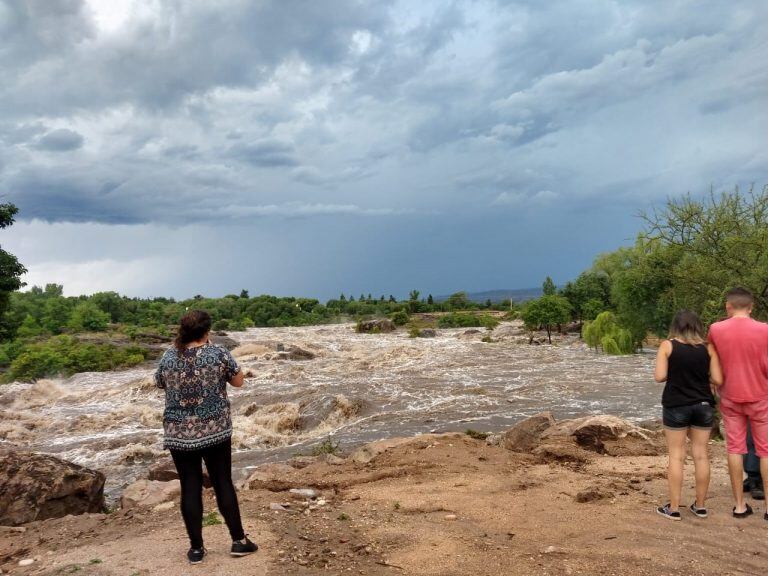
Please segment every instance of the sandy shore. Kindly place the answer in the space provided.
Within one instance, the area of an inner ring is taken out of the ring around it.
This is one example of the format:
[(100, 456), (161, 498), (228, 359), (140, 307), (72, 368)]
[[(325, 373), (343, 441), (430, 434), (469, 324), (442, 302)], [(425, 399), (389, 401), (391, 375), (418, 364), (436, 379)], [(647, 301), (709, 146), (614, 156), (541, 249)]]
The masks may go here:
[[(327, 503), (307, 511), (303, 501), (292, 499), (288, 492), (258, 488), (241, 490), (240, 497), (247, 530), (262, 547), (257, 555), (239, 559), (229, 558), (226, 528), (220, 524), (204, 528), (209, 554), (202, 566), (190, 567), (185, 562), (187, 543), (177, 507), (164, 512), (121, 511), (31, 523), (20, 531), (0, 528), (0, 565), (4, 573), (50, 575), (66, 574), (124, 576), (244, 573), (254, 575), (365, 574), (464, 575), (593, 574), (681, 575), (764, 574), (768, 566), (768, 523), (762, 519), (764, 503), (752, 502), (757, 513), (748, 520), (733, 520), (723, 445), (712, 444), (713, 471), (709, 519), (701, 520), (684, 511), (683, 522), (673, 523), (658, 516), (653, 509), (665, 500), (664, 456), (614, 456), (592, 454), (582, 462), (560, 462), (509, 451), (460, 434), (416, 437), (377, 456), (367, 465), (349, 460), (335, 466), (321, 461), (286, 474), (282, 485), (270, 485), (275, 490), (292, 486), (316, 486)], [(692, 467), (689, 461), (684, 499), (692, 499)], [(286, 511), (269, 510), (272, 503), (290, 503)], [(19, 559), (35, 558), (31, 567), (19, 567)], [(205, 497), (208, 511), (215, 506), (210, 494)]]

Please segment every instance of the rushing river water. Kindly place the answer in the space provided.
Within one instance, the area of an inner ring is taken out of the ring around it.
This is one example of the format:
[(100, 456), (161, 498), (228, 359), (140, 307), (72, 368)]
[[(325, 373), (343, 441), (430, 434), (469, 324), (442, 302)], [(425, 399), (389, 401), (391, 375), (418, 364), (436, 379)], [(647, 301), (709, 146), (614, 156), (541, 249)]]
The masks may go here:
[[(652, 354), (615, 357), (596, 354), (573, 337), (552, 346), (529, 345), (517, 323), (504, 323), (492, 333), (493, 344), (480, 341), (485, 332), (468, 333), (464, 330), (439, 330), (436, 338), (411, 339), (404, 333), (371, 335), (355, 334), (351, 325), (263, 329), (229, 334), (242, 345), (235, 353), (248, 376), (243, 390), (230, 389), (234, 424), (235, 467), (240, 475), (256, 464), (306, 451), (330, 434), (344, 446), (386, 437), (437, 431), (502, 429), (525, 417), (546, 409), (560, 418), (596, 413), (609, 413), (640, 421), (658, 417), (661, 388), (652, 381)], [(106, 472), (108, 493), (113, 495), (124, 484), (144, 474), (146, 466), (162, 454), (162, 393), (151, 384), (152, 370), (146, 368), (114, 373), (82, 373), (65, 380), (16, 383), (0, 387), (0, 440), (36, 451), (47, 452)], [(309, 360), (285, 360), (277, 351), (280, 344), (288, 350), (297, 347), (316, 355)]]

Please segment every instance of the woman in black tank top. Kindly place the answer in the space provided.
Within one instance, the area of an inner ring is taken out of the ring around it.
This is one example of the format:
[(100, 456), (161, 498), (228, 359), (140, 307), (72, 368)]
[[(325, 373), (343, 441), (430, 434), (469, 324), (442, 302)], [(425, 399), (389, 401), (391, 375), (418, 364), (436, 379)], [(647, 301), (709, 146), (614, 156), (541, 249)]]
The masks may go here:
[(655, 372), (656, 382), (666, 382), (662, 397), (663, 421), (669, 454), (668, 479), (670, 502), (656, 510), (667, 519), (681, 520), (679, 509), (682, 490), (684, 460), (687, 456), (686, 439), (690, 438), (695, 470), (696, 488), (696, 500), (688, 509), (698, 517), (707, 517), (705, 503), (710, 477), (708, 443), (713, 423), (714, 398), (713, 387), (722, 384), (723, 378), (717, 354), (713, 346), (706, 343), (702, 324), (694, 312), (683, 310), (676, 315), (670, 329), (669, 339), (662, 342), (658, 351)]

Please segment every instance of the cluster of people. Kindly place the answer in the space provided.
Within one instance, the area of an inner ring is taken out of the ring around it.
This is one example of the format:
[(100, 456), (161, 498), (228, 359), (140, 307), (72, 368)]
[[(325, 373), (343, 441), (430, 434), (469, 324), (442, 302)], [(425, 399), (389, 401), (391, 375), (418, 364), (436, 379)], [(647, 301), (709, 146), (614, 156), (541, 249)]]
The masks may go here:
[[(728, 466), (734, 500), (732, 515), (736, 518), (745, 518), (753, 514), (753, 509), (745, 499), (745, 492), (750, 492), (754, 500), (764, 500), (768, 481), (768, 325), (751, 318), (754, 296), (745, 288), (734, 288), (727, 293), (725, 307), (727, 319), (712, 324), (706, 335), (699, 317), (693, 312), (685, 310), (678, 313), (672, 323), (668, 339), (662, 342), (658, 350), (654, 376), (657, 382), (666, 382), (662, 397), (664, 430), (669, 454), (668, 474), (669, 502), (657, 509), (659, 514), (670, 520), (682, 520), (681, 505), (684, 462), (687, 456), (687, 441), (690, 440), (695, 476), (695, 501), (688, 506), (691, 513), (701, 518), (707, 517), (706, 499), (710, 481), (709, 440), (715, 421), (716, 396), (725, 432)], [(768, 521), (768, 511), (763, 518)]]
[[(689, 439), (695, 468), (696, 499), (688, 509), (697, 517), (707, 517), (706, 499), (710, 480), (708, 445), (714, 422), (717, 395), (725, 428), (729, 468), (735, 503), (732, 513), (735, 518), (745, 518), (754, 512), (743, 496), (746, 489), (756, 499), (764, 499), (764, 482), (768, 480), (768, 325), (751, 319), (753, 297), (746, 289), (736, 288), (728, 292), (725, 306), (728, 318), (711, 326), (706, 336), (698, 315), (690, 311), (680, 311), (673, 320), (669, 336), (659, 347), (654, 379), (666, 383), (662, 398), (664, 427), (669, 453), (669, 502), (656, 511), (666, 518), (679, 521), (684, 467)], [(165, 352), (155, 376), (157, 386), (165, 390), (164, 447), (170, 451), (179, 475), (181, 486), (181, 511), (190, 542), (188, 558), (192, 564), (200, 563), (206, 554), (202, 531), (203, 507), (203, 461), (206, 466), (218, 505), (232, 538), (231, 556), (243, 556), (256, 552), (259, 548), (244, 532), (231, 472), (231, 412), (226, 385), (241, 387), (244, 381), (243, 372), (227, 350), (210, 343), (211, 316), (205, 311), (192, 310), (182, 317), (174, 347)], [(747, 480), (743, 479), (745, 467), (748, 473)]]

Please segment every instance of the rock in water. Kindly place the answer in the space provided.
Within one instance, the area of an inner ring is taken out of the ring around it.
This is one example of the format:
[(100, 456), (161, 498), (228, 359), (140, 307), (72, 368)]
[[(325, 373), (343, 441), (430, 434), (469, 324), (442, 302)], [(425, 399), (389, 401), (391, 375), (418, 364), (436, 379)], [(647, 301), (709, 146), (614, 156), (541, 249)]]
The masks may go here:
[(395, 331), (396, 327), (392, 320), (384, 318), (385, 319), (379, 319), (363, 321), (360, 321), (357, 326), (357, 331), (360, 333), (386, 333)]
[(104, 474), (52, 456), (27, 452), (5, 450), (0, 452), (0, 525), (18, 525), (33, 521), (92, 512), (100, 512), (104, 507)]
[(211, 343), (225, 348), (228, 350), (232, 350), (238, 347), (239, 343), (235, 340), (226, 335), (226, 333), (222, 332), (218, 332), (210, 335), (209, 339)]

